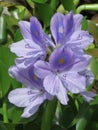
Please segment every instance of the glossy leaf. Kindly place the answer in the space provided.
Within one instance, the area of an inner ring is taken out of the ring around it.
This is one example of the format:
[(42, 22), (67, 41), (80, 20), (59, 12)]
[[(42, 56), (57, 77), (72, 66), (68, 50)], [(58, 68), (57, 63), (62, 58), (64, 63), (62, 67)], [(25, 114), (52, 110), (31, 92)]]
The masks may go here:
[(90, 21), (88, 21), (88, 31), (93, 35), (95, 42), (96, 46), (98, 43), (98, 28), (94, 22)]
[(65, 9), (66, 10), (70, 11), (71, 10), (75, 11), (75, 6), (73, 0), (61, 0), (62, 3)]
[(87, 52), (89, 54), (96, 58), (98, 58), (98, 48), (94, 48), (92, 49), (88, 49)]
[(16, 28), (18, 25), (18, 20), (12, 16), (6, 16), (7, 28), (12, 34), (13, 36), (14, 32), (15, 34)]
[(16, 80), (11, 78), (8, 73), (8, 70), (10, 66), (14, 64), (14, 60), (16, 56), (12, 53), (10, 52), (9, 48), (5, 47), (1, 47), (0, 50), (0, 89), (2, 93), (2, 97), (3, 96), (7, 93), (8, 93), (9, 88), (10, 90), (11, 84), (15, 87), (14, 88), (20, 87), (18, 86), (22, 85), (16, 81)]
[(94, 100), (90, 102), (90, 105), (98, 105), (98, 96), (96, 96)]
[(32, 2), (41, 3), (45, 3), (49, 0), (32, 0)]
[(42, 118), (41, 130), (50, 130), (52, 123), (52, 121), (54, 117), (56, 109), (57, 103), (57, 99), (55, 98), (54, 100), (50, 101), (48, 101), (45, 107)]
[(0, 123), (0, 130), (8, 130), (5, 125), (1, 122)]
[(8, 71), (9, 67), (13, 64), (15, 56), (15, 55), (10, 52), (9, 48), (5, 47), (1, 47), (0, 50), (0, 79), (1, 85), (0, 83), (1, 86), (0, 87), (2, 91), (3, 96), (7, 93), (10, 87), (11, 79), (9, 75), (8, 76)]
[[(44, 27), (48, 27), (50, 23), (50, 20), (54, 12), (53, 7), (52, 9), (51, 5), (47, 4), (35, 4), (35, 15), (43, 22), (44, 26)], [(46, 10), (47, 10), (47, 11), (46, 12)]]
[(66, 105), (68, 106), (61, 106), (62, 112), (62, 113), (59, 120), (61, 121), (59, 122), (61, 126), (65, 127), (65, 128), (70, 126), (71, 123), (74, 118), (75, 114), (74, 113), (74, 108), (70, 105)]
[(98, 59), (93, 57), (90, 64), (90, 67), (96, 78), (98, 75)]
[(83, 30), (87, 30), (88, 26), (88, 23), (86, 17), (83, 17), (82, 22), (82, 28)]
[(15, 42), (19, 41), (23, 39), (23, 37), (21, 33), (20, 29), (17, 29), (17, 30), (14, 36), (14, 40)]

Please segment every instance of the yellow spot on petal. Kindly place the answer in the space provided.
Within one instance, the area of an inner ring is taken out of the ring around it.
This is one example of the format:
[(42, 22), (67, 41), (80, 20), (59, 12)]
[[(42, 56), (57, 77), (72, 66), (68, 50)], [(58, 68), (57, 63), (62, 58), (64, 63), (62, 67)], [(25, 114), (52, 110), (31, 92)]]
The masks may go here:
[(33, 79), (36, 80), (37, 80), (37, 76), (35, 75), (33, 75)]
[(63, 59), (65, 58), (60, 58), (59, 60), (59, 64), (63, 64), (65, 60)]
[(61, 25), (59, 28), (59, 33), (63, 33), (63, 27)]

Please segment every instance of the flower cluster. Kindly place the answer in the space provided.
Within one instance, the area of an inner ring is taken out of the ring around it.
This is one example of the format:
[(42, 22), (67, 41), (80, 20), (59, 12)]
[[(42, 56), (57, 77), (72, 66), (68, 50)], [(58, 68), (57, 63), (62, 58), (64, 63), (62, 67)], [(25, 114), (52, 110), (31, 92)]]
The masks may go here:
[(86, 31), (83, 31), (81, 28), (82, 15), (78, 14), (73, 14), (73, 12), (69, 12), (68, 14), (64, 15), (60, 13), (56, 13), (52, 18), (50, 24), (51, 35), (47, 35), (43, 30), (41, 25), (38, 20), (34, 17), (33, 16), (30, 18), (30, 22), (24, 21), (20, 21), (19, 24), (23, 38), (21, 41), (14, 43), (10, 46), (10, 50), (18, 56), (19, 57), (14, 60), (16, 65), (9, 68), (9, 73), (11, 77), (16, 78), (16, 80), (22, 83), (25, 87), (23, 88), (18, 88), (14, 90), (11, 91), (8, 96), (10, 102), (14, 104), (19, 107), (25, 107), (24, 112), (21, 116), (26, 118), (29, 117), (35, 113), (38, 109), (41, 104), (46, 100), (53, 100), (54, 97), (58, 97), (57, 98), (61, 104), (66, 105), (68, 102), (68, 95), (69, 93), (78, 94), (82, 95), (86, 101), (88, 101), (92, 100), (95, 95), (91, 92), (86, 92), (86, 87), (92, 83), (94, 78), (94, 77), (91, 71), (87, 70), (87, 67), (90, 61), (91, 58), (92, 57), (84, 53), (84, 49), (90, 45), (93, 41), (93, 37)]

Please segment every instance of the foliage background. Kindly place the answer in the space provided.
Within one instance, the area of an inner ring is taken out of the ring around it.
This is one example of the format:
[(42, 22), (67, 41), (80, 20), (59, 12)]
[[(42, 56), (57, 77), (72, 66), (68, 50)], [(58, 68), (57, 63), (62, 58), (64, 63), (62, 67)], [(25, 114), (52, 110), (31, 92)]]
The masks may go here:
[[(22, 39), (22, 36), (20, 30), (18, 26), (18, 22), (21, 20), (29, 20), (30, 16), (34, 15), (38, 18), (43, 26), (44, 31), (49, 34), (49, 28), (50, 20), (54, 13), (57, 12), (65, 13), (73, 9), (74, 13), (80, 13), (84, 15), (84, 17), (82, 23), (82, 28), (83, 30), (87, 30), (93, 35), (94, 39), (94, 43), (88, 48), (86, 48), (85, 52), (93, 56), (90, 64), (89, 67), (92, 71), (94, 73), (95, 79), (92, 85), (91, 85), (87, 88), (97, 94), (98, 92), (98, 0), (1, 0), (0, 3), (0, 130), (41, 130), (94, 130), (98, 130), (98, 96), (96, 96), (94, 100), (89, 103), (87, 103), (78, 95), (74, 96), (74, 95), (70, 96), (69, 104), (66, 106), (60, 105), (62, 104), (57, 103), (57, 107), (55, 104), (56, 101), (50, 102), (46, 101), (40, 108), (38, 112), (30, 118), (26, 119), (21, 118), (21, 115), (23, 111), (23, 109), (15, 107), (15, 106), (9, 103), (7, 97), (10, 90), (20, 87), (22, 87), (22, 84), (21, 84), (14, 79), (10, 78), (8, 74), (8, 68), (12, 65), (14, 64), (14, 60), (16, 56), (10, 52), (9, 47), (11, 43), (16, 42)], [(56, 107), (56, 111), (55, 110)]]

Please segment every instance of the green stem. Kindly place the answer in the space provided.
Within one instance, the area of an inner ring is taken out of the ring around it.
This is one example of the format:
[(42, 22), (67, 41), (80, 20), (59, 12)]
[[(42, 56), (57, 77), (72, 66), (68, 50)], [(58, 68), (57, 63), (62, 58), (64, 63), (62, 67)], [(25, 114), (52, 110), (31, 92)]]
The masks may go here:
[(80, 13), (81, 11), (86, 10), (98, 11), (98, 4), (83, 4), (85, 5), (81, 5), (76, 9), (76, 13)]
[(4, 123), (8, 123), (7, 110), (7, 105), (5, 101), (3, 103), (3, 119)]

